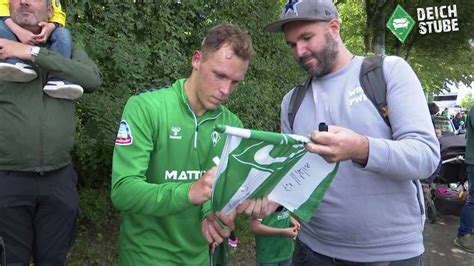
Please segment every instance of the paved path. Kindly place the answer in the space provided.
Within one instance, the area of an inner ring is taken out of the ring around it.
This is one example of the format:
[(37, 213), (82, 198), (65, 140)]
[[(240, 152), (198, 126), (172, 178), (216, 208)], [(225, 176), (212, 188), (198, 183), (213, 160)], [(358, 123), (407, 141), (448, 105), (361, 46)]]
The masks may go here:
[(474, 266), (474, 254), (466, 252), (454, 246), (453, 241), (457, 233), (457, 229), (459, 224), (459, 217), (453, 216), (442, 216), (444, 215), (438, 217), (438, 221), (434, 224), (426, 223), (424, 232), (425, 240), (424, 266), (461, 266), (465, 265)]

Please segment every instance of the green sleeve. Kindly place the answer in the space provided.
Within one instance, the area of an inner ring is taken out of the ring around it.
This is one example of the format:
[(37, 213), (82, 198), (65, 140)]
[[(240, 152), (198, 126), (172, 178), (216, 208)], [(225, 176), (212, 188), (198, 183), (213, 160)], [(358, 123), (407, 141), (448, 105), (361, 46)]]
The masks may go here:
[(133, 139), (129, 145), (115, 145), (113, 157), (111, 198), (115, 207), (124, 212), (136, 213), (145, 215), (164, 216), (178, 213), (194, 205), (189, 202), (188, 193), (192, 183), (175, 183), (157, 184), (147, 182), (146, 173), (150, 163), (150, 155), (153, 150), (156, 137), (158, 132), (157, 123), (158, 117), (151, 112), (150, 102), (140, 101), (140, 96), (133, 96), (128, 102), (125, 107), (122, 120), (127, 122)]
[(209, 200), (205, 201), (201, 206), (201, 221), (203, 221), (207, 216), (207, 215), (211, 210), (211, 201)]
[(82, 86), (86, 92), (91, 92), (97, 88), (101, 83), (101, 74), (95, 63), (91, 60), (83, 49), (73, 46), (72, 55), (72, 59), (66, 58), (59, 54), (42, 47), (38, 55), (34, 60), (34, 64), (38, 67), (50, 72), (55, 76), (61, 79), (67, 80)]

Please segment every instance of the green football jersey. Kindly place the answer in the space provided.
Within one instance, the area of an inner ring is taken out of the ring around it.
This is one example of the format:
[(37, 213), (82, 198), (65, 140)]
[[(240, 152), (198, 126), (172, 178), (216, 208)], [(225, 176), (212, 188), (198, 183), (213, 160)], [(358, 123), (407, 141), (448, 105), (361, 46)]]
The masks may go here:
[(209, 265), (208, 245), (201, 232), (201, 222), (210, 210), (209, 201), (200, 205), (191, 204), (188, 197), (188, 192), (192, 184), (214, 165), (212, 158), (221, 154), (225, 141), (225, 135), (213, 131), (215, 124), (222, 124), (242, 127), (241, 121), (225, 107), (221, 106), (198, 117), (193, 112), (188, 103), (188, 98), (183, 87), (185, 79), (180, 79), (168, 88), (146, 92), (130, 98), (125, 107), (116, 140), (113, 158), (112, 185), (111, 197), (114, 204), (121, 212), (121, 224), (119, 244), (119, 265)]
[[(263, 235), (255, 234), (256, 248), (256, 258), (257, 262), (265, 264), (272, 263), (276, 263), (284, 261), (292, 258), (293, 253), (294, 249), (294, 240), (288, 237), (282, 236), (275, 236)], [(285, 209), (284, 211), (279, 212), (275, 212), (265, 218), (260, 222), (264, 225), (275, 228), (287, 228), (291, 226), (291, 220), (289, 211)]]

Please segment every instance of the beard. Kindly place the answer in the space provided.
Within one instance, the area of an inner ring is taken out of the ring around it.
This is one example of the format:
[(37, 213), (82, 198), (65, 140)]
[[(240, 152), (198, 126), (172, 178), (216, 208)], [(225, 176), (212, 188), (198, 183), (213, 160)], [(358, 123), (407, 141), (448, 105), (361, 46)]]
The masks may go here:
[[(338, 43), (331, 36), (327, 31), (325, 37), (326, 44), (323, 48), (318, 51), (310, 51), (304, 54), (298, 59), (299, 63), (303, 68), (307, 70), (309, 74), (315, 78), (319, 78), (328, 74), (333, 69), (336, 62), (336, 58), (338, 53)], [(307, 59), (313, 57), (317, 60), (312, 70), (310, 66), (303, 64)]]
[(46, 13), (44, 12), (39, 12), (28, 7), (22, 6), (12, 12), (11, 13), (11, 17), (14, 22), (20, 26), (25, 28), (38, 27), (38, 23), (42, 21), (48, 21), (49, 19)]

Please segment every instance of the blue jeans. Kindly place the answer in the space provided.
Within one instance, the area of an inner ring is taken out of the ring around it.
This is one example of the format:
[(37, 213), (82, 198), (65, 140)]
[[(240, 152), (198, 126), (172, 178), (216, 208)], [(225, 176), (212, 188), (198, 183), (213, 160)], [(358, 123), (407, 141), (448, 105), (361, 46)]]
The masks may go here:
[(295, 250), (293, 256), (292, 266), (311, 266), (315, 265), (322, 266), (423, 266), (422, 255), (412, 258), (404, 260), (383, 262), (366, 263), (362, 262), (357, 262), (347, 261), (339, 259), (326, 256), (316, 252), (311, 249), (303, 243), (297, 238), (295, 245)]
[[(66, 58), (71, 58), (72, 44), (72, 38), (70, 33), (67, 29), (63, 27), (59, 27), (52, 32), (46, 45), (48, 46), (50, 50), (56, 52), (60, 54)], [(19, 41), (17, 37), (13, 33), (4, 22), (3, 20), (0, 20), (0, 38), (8, 39), (15, 41)]]
[(460, 219), (460, 225), (458, 229), (458, 236), (463, 236), (467, 234), (471, 234), (474, 227), (474, 165), (467, 164), (467, 171), (469, 182), (469, 198), (466, 202), (465, 206), (463, 208)]

